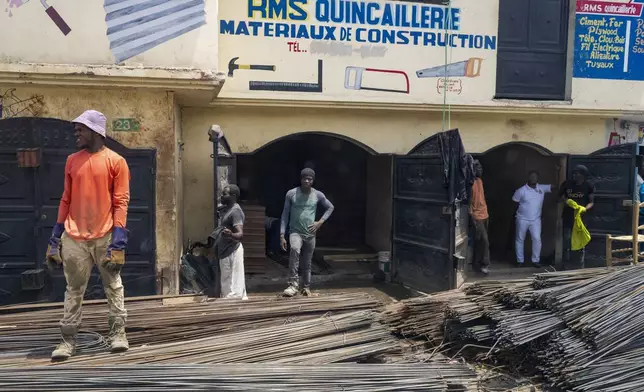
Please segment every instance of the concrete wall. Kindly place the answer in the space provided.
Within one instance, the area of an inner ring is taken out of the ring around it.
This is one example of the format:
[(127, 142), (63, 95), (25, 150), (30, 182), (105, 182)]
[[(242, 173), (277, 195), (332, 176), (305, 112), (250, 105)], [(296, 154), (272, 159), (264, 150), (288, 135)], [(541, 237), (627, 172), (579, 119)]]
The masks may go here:
[[(104, 113), (108, 119), (108, 135), (129, 148), (153, 148), (157, 150), (156, 187), (156, 242), (157, 274), (163, 276), (163, 292), (171, 292), (177, 289), (174, 274), (177, 270), (179, 255), (178, 241), (179, 236), (178, 211), (180, 172), (177, 162), (177, 145), (175, 137), (175, 104), (173, 94), (162, 92), (143, 92), (120, 90), (97, 90), (46, 88), (17, 88), (10, 93), (27, 103), (12, 106), (14, 110), (24, 105), (26, 109), (20, 112), (19, 116), (47, 117), (71, 120), (87, 109), (95, 109)], [(140, 132), (113, 132), (111, 128), (111, 120), (116, 118), (135, 118), (141, 122)], [(8, 96), (10, 89), (0, 85), (0, 96)], [(8, 105), (9, 99), (4, 99), (4, 105)], [(5, 112), (5, 119), (8, 113), (5, 107)]]
[(393, 161), (392, 156), (384, 155), (370, 156), (367, 162), (367, 195), (365, 229), (365, 243), (377, 251), (390, 251), (391, 245), (392, 211), (392, 167)]
[[(442, 113), (366, 110), (265, 108), (247, 107), (215, 107), (211, 108), (184, 108), (182, 120), (185, 144), (183, 162), (186, 223), (184, 227), (185, 238), (196, 239), (205, 237), (212, 229), (212, 165), (210, 157), (212, 146), (207, 141), (206, 131), (211, 124), (220, 124), (234, 153), (251, 152), (271, 141), (294, 133), (310, 131), (328, 132), (346, 136), (364, 144), (379, 153), (390, 153), (405, 154), (422, 141), (442, 129)], [(593, 117), (493, 114), (455, 114), (451, 116), (451, 127), (459, 128), (467, 151), (475, 153), (482, 153), (495, 146), (514, 141), (524, 141), (538, 144), (556, 153), (587, 154), (606, 146), (605, 118)]]
[[(40, 1), (10, 1), (0, 9), (0, 36), (7, 37), (2, 44), (0, 63), (97, 64), (105, 65), (118, 64), (152, 67), (178, 67), (212, 69), (217, 69), (218, 41), (218, 0), (202, 0), (186, 8), (185, 3), (174, 6), (169, 2), (142, 9), (137, 2), (122, 2), (106, 6), (104, 1), (71, 1), (49, 0), (48, 4), (56, 9), (71, 30), (66, 36), (49, 17)], [(157, 31), (159, 26), (163, 26), (164, 31)], [(153, 18), (142, 21), (144, 16)], [(185, 15), (192, 15), (187, 20)]]

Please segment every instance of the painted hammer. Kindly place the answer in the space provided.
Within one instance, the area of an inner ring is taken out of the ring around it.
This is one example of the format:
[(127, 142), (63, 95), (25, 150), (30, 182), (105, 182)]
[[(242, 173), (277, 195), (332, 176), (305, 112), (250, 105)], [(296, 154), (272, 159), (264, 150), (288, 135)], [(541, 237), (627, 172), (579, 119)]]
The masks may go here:
[[(67, 36), (71, 32), (71, 28), (69, 26), (64, 20), (53, 6), (49, 6), (46, 0), (39, 0), (45, 9), (46, 13), (64, 35)], [(25, 4), (31, 0), (23, 0), (20, 4)]]
[(228, 76), (233, 77), (234, 71), (238, 69), (254, 70), (258, 70), (275, 71), (277, 66), (271, 65), (250, 65), (234, 64), (240, 57), (234, 57), (229, 61), (228, 68)]

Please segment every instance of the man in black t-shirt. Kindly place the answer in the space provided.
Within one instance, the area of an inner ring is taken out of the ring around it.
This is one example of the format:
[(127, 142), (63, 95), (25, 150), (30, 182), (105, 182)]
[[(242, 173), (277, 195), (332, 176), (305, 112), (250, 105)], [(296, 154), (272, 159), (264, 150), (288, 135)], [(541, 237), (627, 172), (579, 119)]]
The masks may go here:
[[(569, 199), (573, 200), (581, 206), (585, 207), (587, 211), (593, 207), (594, 203), (595, 186), (588, 181), (589, 173), (588, 169), (584, 165), (579, 165), (574, 168), (572, 176), (572, 180), (568, 180), (563, 183), (560, 188), (559, 195), (564, 202)], [(574, 220), (574, 210), (565, 204), (562, 216), (564, 240), (564, 269), (584, 269), (585, 248), (574, 252), (571, 249), (571, 237)]]

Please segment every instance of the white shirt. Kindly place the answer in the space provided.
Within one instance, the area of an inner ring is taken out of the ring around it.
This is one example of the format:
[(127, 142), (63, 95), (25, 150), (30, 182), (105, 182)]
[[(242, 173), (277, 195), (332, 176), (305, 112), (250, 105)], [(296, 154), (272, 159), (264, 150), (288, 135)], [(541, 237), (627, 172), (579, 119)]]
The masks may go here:
[(634, 192), (634, 199), (636, 202), (640, 202), (640, 196), (639, 198), (640, 188), (643, 183), (644, 185), (644, 179), (638, 174), (636, 174), (636, 186)]
[(513, 201), (519, 203), (519, 207), (517, 213), (517, 218), (524, 220), (532, 221), (541, 218), (542, 209), (545, 193), (550, 193), (552, 189), (552, 185), (543, 185), (537, 184), (535, 188), (530, 187), (527, 184), (516, 190), (512, 198)]

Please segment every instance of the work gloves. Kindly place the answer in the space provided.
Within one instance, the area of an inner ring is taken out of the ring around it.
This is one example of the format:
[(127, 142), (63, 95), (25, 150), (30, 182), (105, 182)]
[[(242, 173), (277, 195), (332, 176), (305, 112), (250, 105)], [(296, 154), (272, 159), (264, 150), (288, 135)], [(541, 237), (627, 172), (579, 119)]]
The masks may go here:
[(61, 250), (61, 238), (64, 231), (64, 224), (60, 223), (56, 223), (52, 231), (52, 234), (48, 242), (48, 245), (46, 253), (46, 262), (47, 266), (50, 271), (62, 265)]
[(123, 267), (125, 262), (125, 250), (127, 246), (127, 229), (119, 227), (114, 227), (112, 231), (112, 236), (111, 243), (108, 245), (106, 255), (103, 261), (103, 266), (109, 271), (119, 273)]

